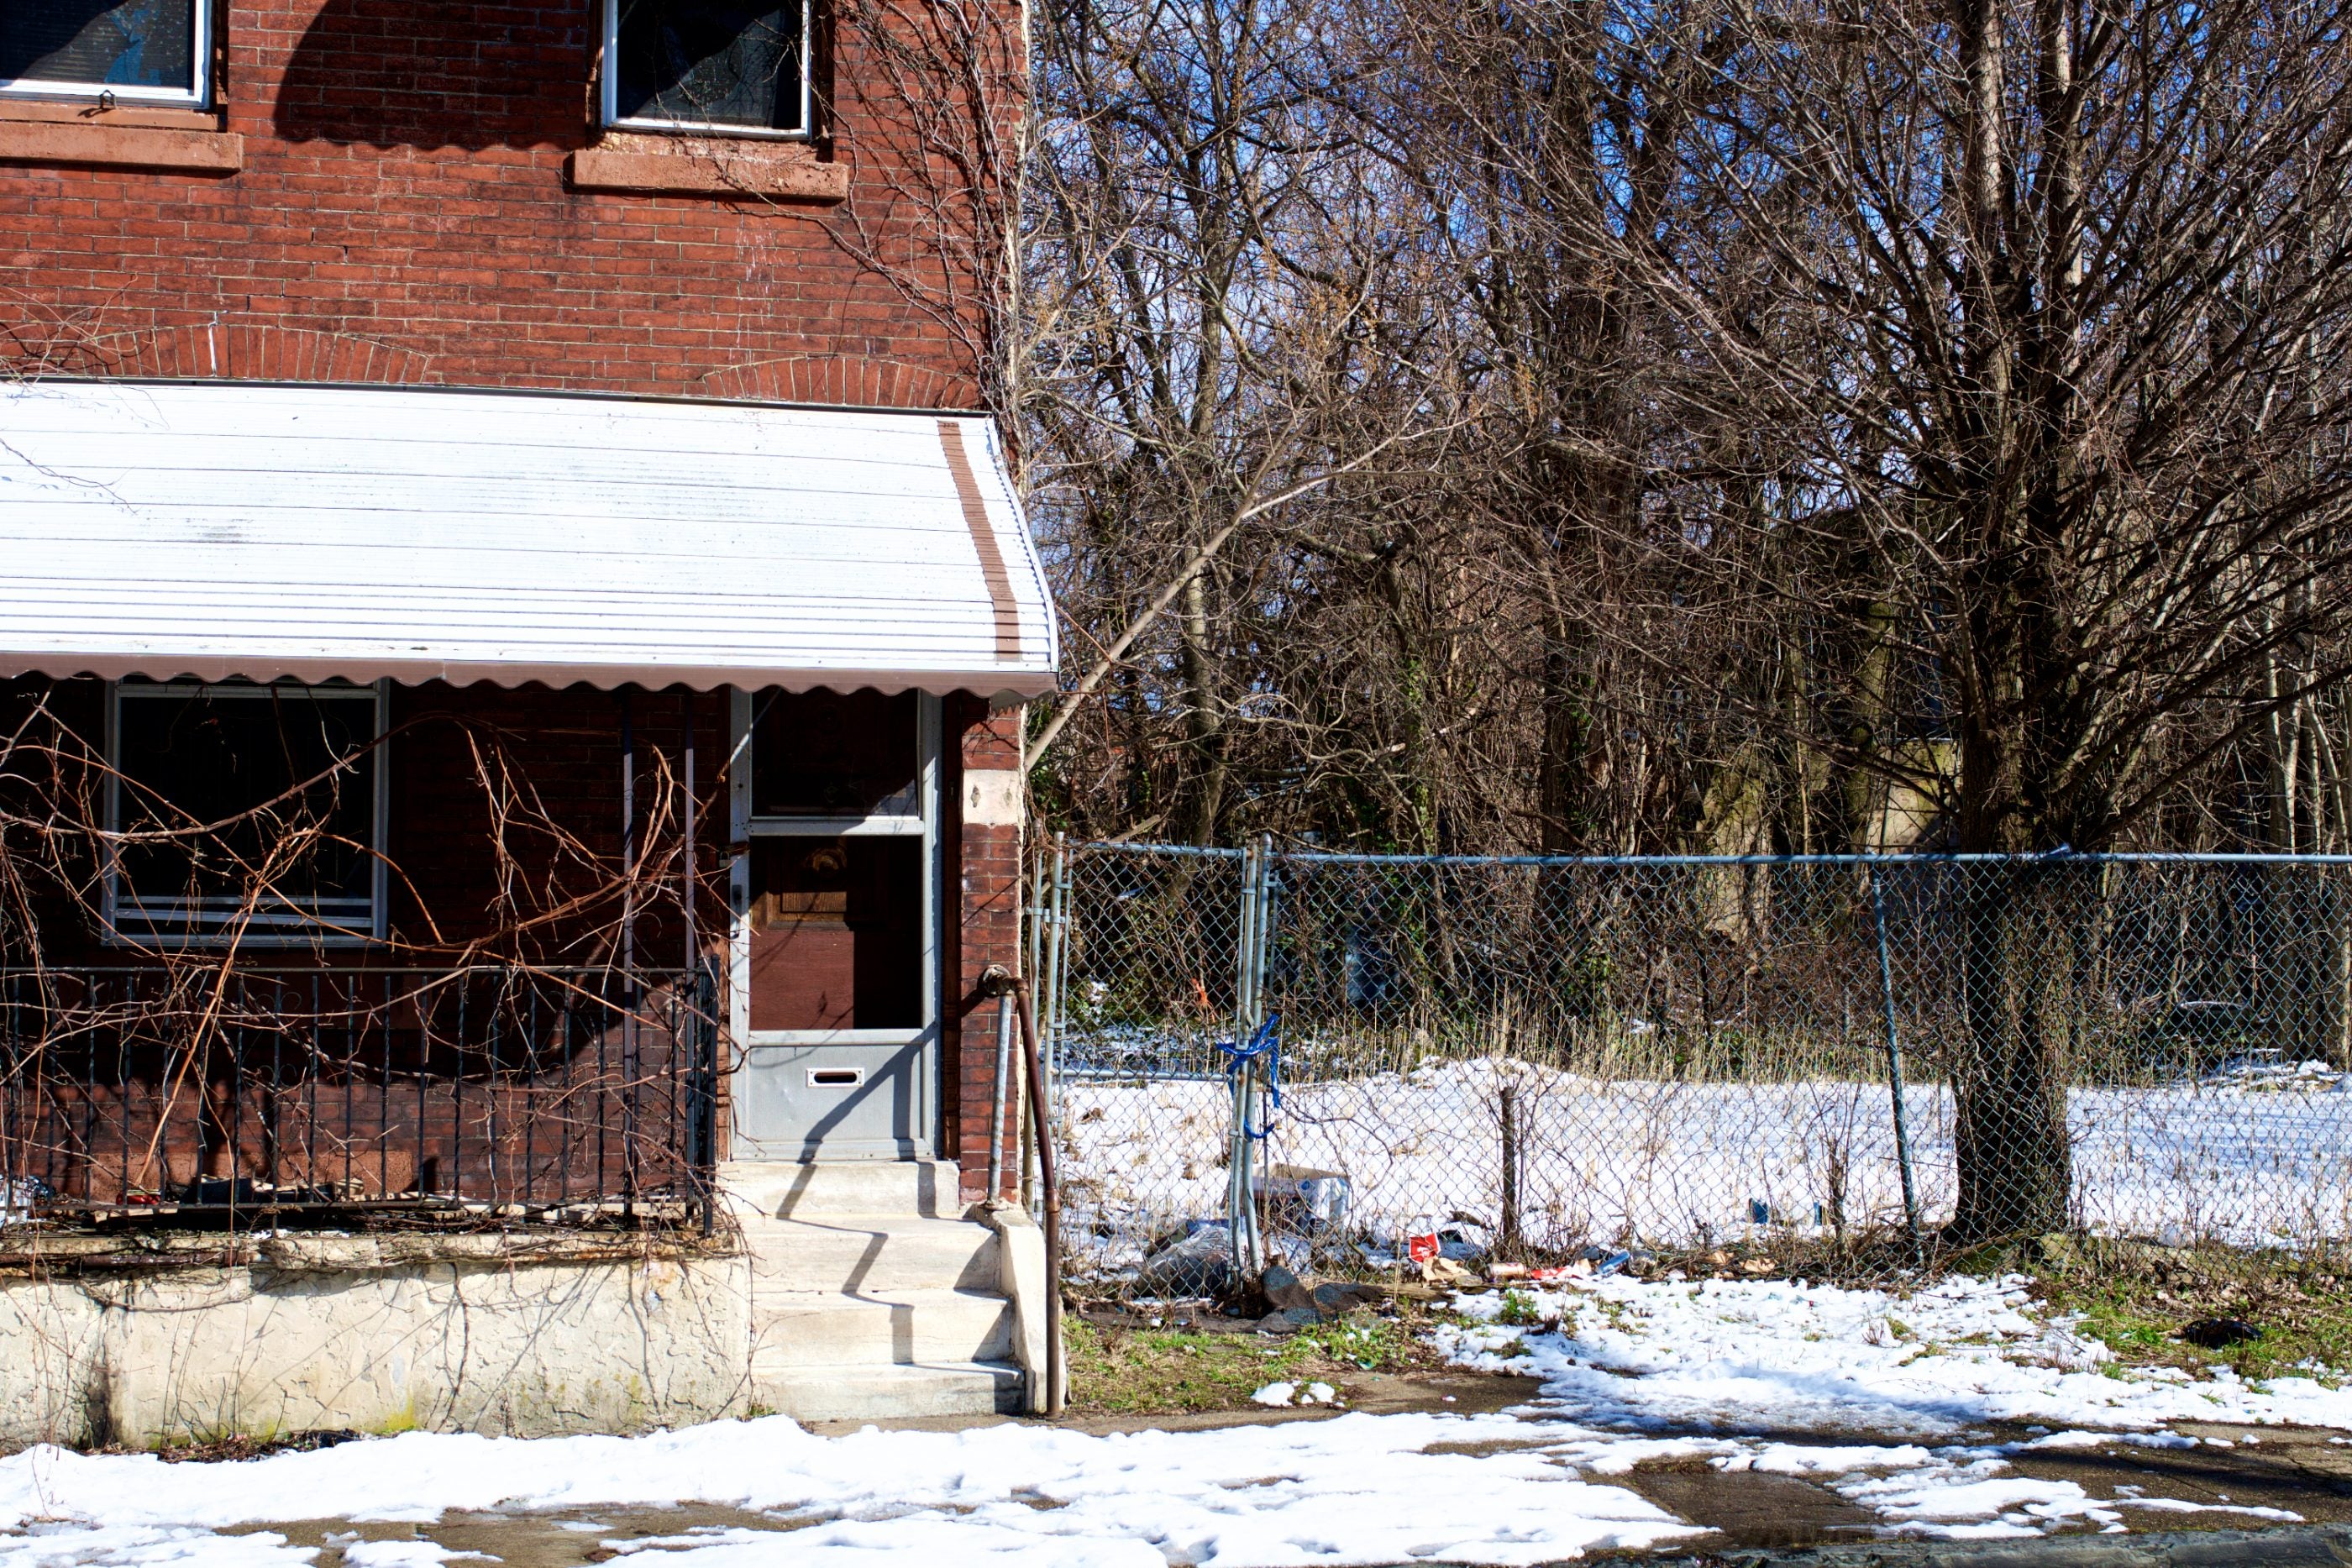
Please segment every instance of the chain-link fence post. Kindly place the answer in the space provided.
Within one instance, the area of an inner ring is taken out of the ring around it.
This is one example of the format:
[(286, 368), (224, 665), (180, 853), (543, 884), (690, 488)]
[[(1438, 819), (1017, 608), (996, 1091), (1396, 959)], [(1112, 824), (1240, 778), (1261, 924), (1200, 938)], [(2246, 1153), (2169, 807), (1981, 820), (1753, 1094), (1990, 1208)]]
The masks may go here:
[(1052, 858), (1051, 912), (1045, 946), (1045, 993), (1048, 1013), (1045, 1028), (1046, 1107), (1049, 1125), (1057, 1125), (1066, 997), (1070, 925), (1071, 855), (1066, 834), (1055, 832)]
[(1926, 1247), (1921, 1227), (1909, 1135), (1903, 1065), (1897, 1023), (1884, 889), (1879, 866), (1874, 863), (1868, 869), (1874, 919), (1877, 956), (1881, 977), (1885, 1039), (1893, 1126), (1906, 1224), (1915, 1262), (1924, 1265)]
[(1261, 1062), (1248, 1049), (1263, 1020), (1262, 988), (1265, 956), (1266, 877), (1271, 856), (1271, 837), (1261, 837), (1245, 847), (1239, 901), (1235, 953), (1234, 1053), (1230, 1065), (1234, 1113), (1228, 1155), (1227, 1223), (1235, 1270), (1245, 1279), (1254, 1281), (1264, 1270), (1266, 1260), (1256, 1197), (1256, 1144), (1266, 1129)]

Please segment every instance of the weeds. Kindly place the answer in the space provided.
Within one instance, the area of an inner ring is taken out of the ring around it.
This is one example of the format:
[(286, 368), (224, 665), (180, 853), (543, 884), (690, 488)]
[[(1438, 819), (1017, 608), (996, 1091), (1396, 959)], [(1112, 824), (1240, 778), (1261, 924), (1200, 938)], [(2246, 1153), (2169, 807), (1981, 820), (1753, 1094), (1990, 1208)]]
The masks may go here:
[(1133, 1329), (1118, 1323), (1074, 1318), (1067, 1324), (1073, 1410), (1123, 1415), (1158, 1415), (1249, 1408), (1251, 1395), (1272, 1381), (1322, 1381), (1333, 1384), (1345, 1402), (1353, 1378), (1435, 1369), (1441, 1360), (1419, 1340), (1411, 1322), (1383, 1318), (1361, 1317), (1309, 1326), (1278, 1341), (1251, 1333), (1192, 1329)]
[[(2055, 1237), (2009, 1249), (1988, 1249), (1958, 1260), (1969, 1273), (2019, 1271), (2033, 1275), (2035, 1294), (2053, 1311), (2079, 1314), (2078, 1331), (2105, 1345), (2124, 1365), (2170, 1365), (2201, 1375), (2225, 1365), (2245, 1379), (2308, 1375), (2332, 1385), (2352, 1374), (2352, 1260), (2339, 1249), (2302, 1251), (2239, 1249), (2215, 1245), (2175, 1249), (2131, 1241)], [(2178, 1337), (2188, 1324), (2216, 1318), (2241, 1318), (2262, 1331), (2260, 1336), (2218, 1349), (2202, 1349)]]

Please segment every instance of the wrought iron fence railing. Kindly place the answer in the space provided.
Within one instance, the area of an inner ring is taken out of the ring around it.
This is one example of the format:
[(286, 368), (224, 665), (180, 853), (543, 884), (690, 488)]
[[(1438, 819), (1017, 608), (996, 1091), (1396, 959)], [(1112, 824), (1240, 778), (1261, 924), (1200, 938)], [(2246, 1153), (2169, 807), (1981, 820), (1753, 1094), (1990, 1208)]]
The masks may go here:
[(193, 966), (0, 971), (0, 1220), (61, 1218), (267, 1223), (362, 1211), (473, 1222), (555, 1219), (709, 1223), (718, 1086), (712, 978), (706, 973), (483, 965), (455, 968), (251, 968)]
[[(1063, 1152), (1073, 1260), (1114, 1276), (1191, 1226), (1262, 1223), (1269, 1249), (1384, 1256), (1418, 1223), (1493, 1251), (1560, 1256), (1589, 1246), (1704, 1246), (1764, 1238), (1953, 1243), (2064, 1229), (2280, 1246), (2352, 1238), (2352, 862), (2323, 857), (2137, 855), (1468, 859), (1092, 843), (1059, 849), (1038, 873), (1032, 967), (1044, 979), (1050, 1104)], [(1242, 1071), (1226, 1050), (1272, 1016), (1277, 1061)], [(1252, 1197), (1234, 1199), (1237, 1152)]]

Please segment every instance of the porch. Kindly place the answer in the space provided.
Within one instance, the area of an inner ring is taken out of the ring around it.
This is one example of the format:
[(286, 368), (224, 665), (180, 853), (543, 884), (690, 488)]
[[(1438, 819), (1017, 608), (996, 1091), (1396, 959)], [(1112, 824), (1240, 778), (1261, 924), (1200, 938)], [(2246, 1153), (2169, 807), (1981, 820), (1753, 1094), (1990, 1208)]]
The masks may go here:
[(14, 575), (0, 605), (0, 1438), (66, 1435), (100, 1408), (113, 1437), (403, 1422), (525, 1432), (670, 1423), (760, 1404), (806, 1416), (999, 1409), (1037, 1397), (1043, 1252), (1022, 1210), (973, 1207), (1014, 1123), (995, 1114), (988, 965), (1017, 962), (1020, 702), (1053, 685), (1053, 618), (992, 425), (982, 417), (438, 390), (57, 381), (0, 390), (0, 544)]
[(717, 1159), (953, 1158), (987, 1108), (963, 1103), (969, 1064), (944, 1061), (977, 995), (966, 973), (1011, 956), (1014, 786), (964, 799), (964, 772), (1008, 744), (1001, 710), (1053, 682), (1052, 616), (989, 423), (971, 417), (413, 389), (51, 382), (0, 392), (8, 444), (0, 535), (18, 570), (0, 614), (0, 857), (10, 895), (0, 919), (0, 1132), (9, 1213), (282, 1217), (357, 1205), (498, 1222), (556, 1212), (699, 1215)]
[(376, 967), (236, 968), (211, 963), (0, 973), (0, 1167), (8, 1172), (7, 1216), (115, 1224), (284, 1228), (306, 1224), (467, 1225), (647, 1223), (709, 1228), (719, 1088), (716, 988), (710, 973), (478, 964), (444, 969)]

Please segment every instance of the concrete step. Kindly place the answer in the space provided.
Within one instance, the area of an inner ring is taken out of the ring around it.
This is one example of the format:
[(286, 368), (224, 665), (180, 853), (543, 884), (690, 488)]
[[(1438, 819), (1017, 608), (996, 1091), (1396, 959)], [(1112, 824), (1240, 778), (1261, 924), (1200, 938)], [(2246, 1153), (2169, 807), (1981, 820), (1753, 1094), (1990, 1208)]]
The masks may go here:
[(999, 1288), (999, 1239), (993, 1228), (979, 1222), (885, 1215), (785, 1219), (757, 1218), (743, 1221), (744, 1237), (761, 1289), (853, 1294), (910, 1289), (956, 1289), (992, 1293)]
[(789, 1291), (764, 1287), (755, 1278), (751, 1305), (754, 1378), (770, 1370), (822, 1365), (918, 1364), (993, 1361), (1013, 1356), (1013, 1315), (1011, 1303), (1001, 1296), (972, 1291), (918, 1289), (854, 1295)]
[(815, 1217), (894, 1215), (952, 1218), (961, 1212), (957, 1166), (951, 1161), (874, 1161), (813, 1162), (729, 1162), (719, 1166), (720, 1189), (740, 1218), (805, 1218)]
[(803, 1421), (1016, 1413), (1023, 1408), (1024, 1376), (1020, 1368), (1006, 1362), (981, 1362), (877, 1365), (863, 1364), (797, 1366), (754, 1373), (750, 1397), (755, 1405)]

